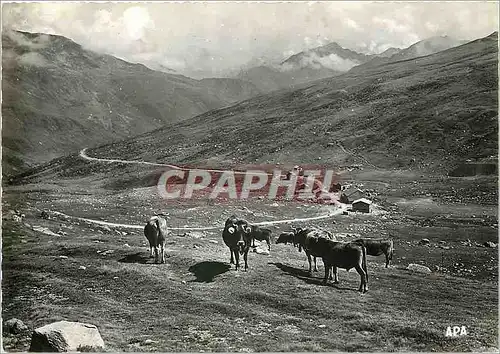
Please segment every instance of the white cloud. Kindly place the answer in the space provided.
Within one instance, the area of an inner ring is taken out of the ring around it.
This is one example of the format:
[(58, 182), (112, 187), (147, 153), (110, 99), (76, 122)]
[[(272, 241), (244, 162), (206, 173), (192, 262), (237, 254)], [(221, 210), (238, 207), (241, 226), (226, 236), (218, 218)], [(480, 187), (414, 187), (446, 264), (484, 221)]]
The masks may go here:
[(37, 52), (29, 52), (22, 55), (18, 58), (19, 63), (22, 65), (30, 66), (43, 67), (49, 66), (48, 62), (44, 56)]
[(356, 48), (360, 46), (371, 52), (377, 53), (390, 46), (405, 47), (425, 38), (445, 34), (461, 39), (474, 39), (488, 35), (498, 29), (498, 2), (311, 2), (270, 2), (266, 3), (230, 2), (106, 3), (12, 3), (2, 4), (2, 23), (5, 28), (64, 35), (88, 48), (112, 54), (130, 60), (149, 60), (169, 63), (186, 73), (197, 71), (213, 75), (221, 75), (251, 62), (281, 62), (290, 53), (296, 53), (335, 41), (346, 47)]

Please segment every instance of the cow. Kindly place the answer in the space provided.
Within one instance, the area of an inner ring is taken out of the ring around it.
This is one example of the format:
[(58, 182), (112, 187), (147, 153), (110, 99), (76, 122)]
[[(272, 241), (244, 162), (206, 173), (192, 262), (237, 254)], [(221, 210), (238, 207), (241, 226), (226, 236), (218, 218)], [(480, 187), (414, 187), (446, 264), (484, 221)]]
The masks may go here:
[(144, 230), (144, 234), (148, 241), (150, 246), (150, 258), (155, 257), (155, 263), (165, 263), (165, 246), (167, 234), (167, 223), (165, 219), (157, 215), (150, 218), (150, 219), (145, 226)]
[(365, 246), (367, 255), (376, 256), (380, 256), (378, 255), (384, 254), (386, 259), (386, 264), (385, 266), (387, 269), (393, 256), (394, 248), (392, 239), (379, 239), (360, 238), (351, 242)]
[(255, 225), (251, 225), (251, 235), (253, 244), (252, 247), (254, 249), (256, 248), (255, 244), (255, 240), (262, 241), (266, 241), (268, 248), (269, 252), (271, 249), (271, 245), (270, 247), (271, 242), (272, 230), (265, 228), (259, 228), (261, 227)]
[(331, 279), (331, 274), (330, 270), (332, 270), (334, 275), (334, 283), (338, 283), (338, 268), (343, 268), (348, 271), (354, 267), (360, 276), (361, 280), (359, 290), (362, 294), (368, 291), (368, 274), (366, 264), (366, 249), (364, 245), (351, 242), (341, 242), (335, 241), (322, 237), (306, 237), (305, 251), (322, 257), (325, 268), (325, 276), (323, 282), (326, 286), (329, 278)]
[(311, 256), (313, 257), (314, 263), (314, 271), (316, 272), (318, 271), (316, 257), (321, 256), (313, 251), (305, 249), (306, 239), (311, 237), (316, 238), (325, 238), (335, 240), (336, 238), (330, 232), (316, 228), (308, 228), (304, 229), (300, 228), (294, 228), (294, 245), (297, 245), (299, 248), (299, 253), (303, 248), (308, 259), (309, 267), (308, 273), (312, 276), (312, 263)]
[(231, 254), (230, 263), (235, 265), (237, 271), (239, 268), (239, 256), (243, 255), (245, 263), (245, 272), (248, 268), (248, 264), (247, 261), (248, 253), (252, 240), (251, 232), (252, 230), (250, 224), (246, 220), (240, 219), (233, 215), (226, 220), (224, 229), (222, 233), (222, 237), (224, 242), (229, 249)]
[(285, 244), (291, 243), (294, 244), (294, 239), (295, 235), (294, 232), (282, 232), (278, 237), (275, 243), (278, 244), (282, 243)]

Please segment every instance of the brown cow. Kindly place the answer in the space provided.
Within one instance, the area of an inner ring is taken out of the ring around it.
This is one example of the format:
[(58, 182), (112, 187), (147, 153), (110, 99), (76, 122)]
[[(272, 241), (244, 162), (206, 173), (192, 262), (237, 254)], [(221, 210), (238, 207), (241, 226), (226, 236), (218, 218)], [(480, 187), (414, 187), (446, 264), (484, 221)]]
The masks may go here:
[(330, 233), (326, 231), (315, 228), (309, 228), (305, 229), (297, 228), (294, 231), (294, 245), (297, 245), (299, 248), (299, 252), (304, 248), (308, 261), (309, 265), (309, 269), (308, 271), (311, 276), (312, 272), (312, 263), (311, 256), (313, 257), (314, 263), (314, 271), (316, 272), (318, 271), (316, 257), (321, 256), (314, 251), (308, 250), (305, 247), (306, 239), (311, 237), (316, 238), (323, 238), (335, 240), (337, 238)]
[(364, 293), (368, 291), (368, 274), (366, 264), (366, 249), (363, 245), (350, 242), (341, 242), (333, 241), (323, 237), (307, 237), (305, 246), (305, 250), (311, 253), (322, 257), (325, 267), (325, 275), (323, 283), (327, 284), (329, 276), (331, 276), (330, 269), (334, 272), (334, 282), (338, 284), (338, 268), (345, 268), (348, 272), (351, 268), (355, 268), (361, 279), (361, 283), (359, 289), (360, 292)]
[(144, 233), (149, 242), (150, 248), (150, 257), (155, 257), (155, 263), (158, 263), (158, 258), (160, 258), (160, 263), (165, 263), (165, 246), (167, 234), (167, 223), (165, 219), (159, 216), (153, 216), (147, 223), (144, 229)]
[(271, 245), (272, 230), (265, 228), (259, 228), (261, 227), (255, 225), (251, 225), (251, 235), (253, 244), (252, 247), (255, 251), (256, 246), (255, 245), (255, 240), (262, 241), (266, 241), (266, 242), (268, 246), (268, 251), (272, 250), (271, 249), (270, 243)]
[(388, 268), (389, 264), (392, 259), (394, 250), (393, 241), (392, 239), (379, 239), (360, 238), (351, 242), (364, 245), (365, 246), (367, 255), (376, 256), (380, 256), (378, 255), (384, 254), (386, 259), (386, 263), (385, 267)]

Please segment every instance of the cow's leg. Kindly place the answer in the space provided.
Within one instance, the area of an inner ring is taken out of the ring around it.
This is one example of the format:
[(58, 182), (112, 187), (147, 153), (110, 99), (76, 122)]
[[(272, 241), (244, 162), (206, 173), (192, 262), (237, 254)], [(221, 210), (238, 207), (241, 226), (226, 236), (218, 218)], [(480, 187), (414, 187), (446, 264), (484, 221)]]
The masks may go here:
[(366, 276), (366, 272), (362, 269), (361, 265), (357, 264), (355, 268), (358, 273), (359, 274), (361, 279), (361, 283), (358, 291), (364, 293), (368, 291), (367, 281)]
[(154, 247), (152, 243), (150, 242), (149, 241), (150, 254), (150, 258), (153, 258), (154, 256)]
[(339, 283), (338, 276), (338, 267), (334, 266), (332, 266), (332, 270), (334, 277), (334, 283), (337, 284)]
[(325, 284), (326, 285), (328, 281), (328, 278), (331, 266), (330, 268), (330, 265), (326, 262), (324, 262), (325, 274), (325, 276), (323, 280), (323, 284)]
[(333, 267), (330, 267), (329, 272), (329, 280), (334, 280), (333, 275)]
[(234, 250), (230, 249), (230, 255), (231, 253), (230, 258), (230, 264), (234, 264), (235, 263), (234, 260), (233, 255), (233, 251)]
[(158, 263), (159, 251), (158, 246), (154, 246), (154, 253), (155, 263)]
[(385, 267), (388, 268), (390, 261), (389, 257), (389, 253), (387, 253), (385, 254), (386, 260), (386, 262)]
[(314, 271), (317, 272), (318, 272), (317, 264), (317, 260), (315, 255), (314, 258)]
[(160, 263), (165, 263), (165, 248), (163, 243), (161, 244), (160, 245)]
[(270, 239), (266, 239), (266, 240), (268, 247), (268, 251), (272, 250), (271, 249), (271, 244)]
[(245, 271), (247, 271), (248, 267), (247, 259), (248, 255), (248, 250), (250, 249), (245, 250), (245, 251), (243, 256), (245, 265), (244, 266)]
[(239, 255), (238, 251), (234, 251), (235, 261), (235, 269), (238, 270), (239, 268)]
[(311, 277), (312, 273), (312, 263), (311, 256), (307, 251), (306, 254), (308, 261), (309, 266), (308, 271), (308, 272)]

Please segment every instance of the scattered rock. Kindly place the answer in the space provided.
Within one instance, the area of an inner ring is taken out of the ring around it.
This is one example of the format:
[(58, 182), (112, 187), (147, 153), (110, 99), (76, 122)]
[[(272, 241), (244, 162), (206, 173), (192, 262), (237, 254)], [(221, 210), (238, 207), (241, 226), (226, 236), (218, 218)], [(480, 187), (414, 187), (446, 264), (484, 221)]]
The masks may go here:
[(90, 349), (100, 349), (104, 348), (104, 342), (96, 326), (91, 324), (65, 321), (60, 321), (35, 329), (32, 335), (30, 348), (29, 351), (40, 352), (46, 352), (81, 351), (84, 347), (87, 352)]
[(107, 233), (112, 233), (112, 229), (109, 226), (105, 225), (101, 225), (100, 224), (99, 229)]
[(492, 248), (496, 248), (497, 246), (497, 244), (493, 242), (489, 241), (487, 242), (485, 242), (484, 245), (485, 247)]
[(191, 237), (199, 239), (199, 238), (203, 238), (205, 236), (203, 232), (192, 231), (187, 233), (186, 232), (187, 236), (191, 236)]
[(86, 270), (86, 267), (82, 265), (82, 266), (79, 267), (80, 270)]
[(62, 256), (59, 256), (60, 259), (68, 259), (68, 256), (60, 255)]
[(103, 252), (102, 251), (101, 255), (107, 255), (115, 252), (113, 251), (115, 250), (107, 250)]
[(418, 244), (421, 245), (425, 245), (430, 244), (430, 240), (426, 238), (425, 238), (421, 240), (420, 240)]
[(55, 236), (60, 237), (60, 235), (51, 231), (51, 230), (45, 227), (39, 226), (34, 226), (31, 228), (35, 231), (43, 233), (50, 236)]
[(264, 255), (268, 255), (271, 253), (266, 249), (255, 248), (257, 249), (253, 250), (258, 254)]
[(124, 246), (127, 247), (131, 247), (129, 244), (125, 243)]
[(209, 242), (214, 244), (218, 244), (218, 241), (216, 240), (209, 240)]
[(323, 324), (319, 325), (318, 324), (318, 328), (326, 328), (327, 326)]
[(448, 250), (452, 247), (440, 245), (439, 248), (446, 250)]
[(441, 244), (446, 244), (446, 241), (442, 240), (437, 243)]
[(14, 318), (8, 320), (3, 323), (3, 331), (7, 333), (14, 334), (19, 334), (28, 331), (29, 329), (21, 320)]
[(409, 270), (414, 272), (426, 274), (430, 274), (432, 272), (431, 269), (425, 266), (417, 264), (409, 264), (407, 268)]
[(344, 211), (343, 210), (342, 215), (349, 215), (348, 211)]

